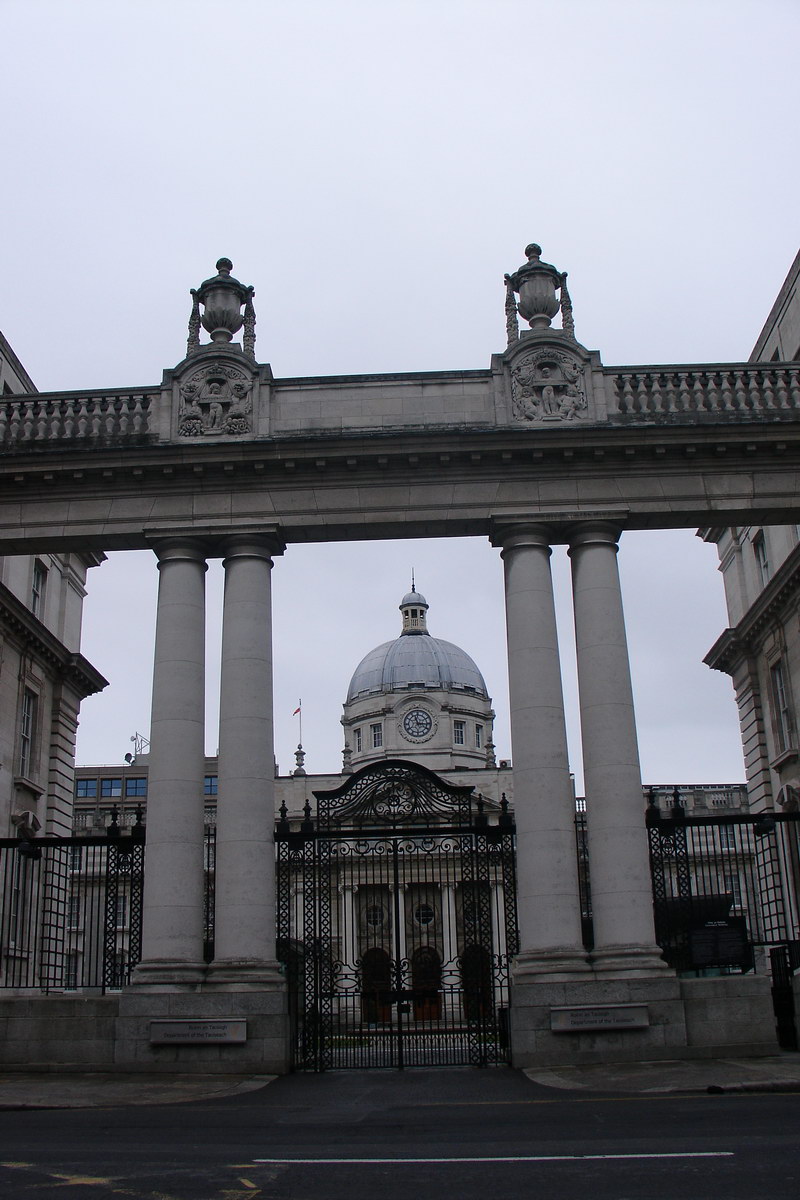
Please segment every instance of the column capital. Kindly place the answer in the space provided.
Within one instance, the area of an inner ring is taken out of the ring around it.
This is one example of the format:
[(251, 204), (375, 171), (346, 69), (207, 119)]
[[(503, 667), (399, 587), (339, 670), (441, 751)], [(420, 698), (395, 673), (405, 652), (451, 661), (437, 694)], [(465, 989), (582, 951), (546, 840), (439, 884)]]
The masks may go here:
[(270, 561), (275, 557), (282, 555), (286, 548), (286, 543), (276, 530), (267, 532), (236, 533), (222, 539), (218, 546), (223, 558), (223, 566), (232, 559), (251, 558), (265, 559)]
[(206, 559), (209, 552), (209, 547), (203, 540), (199, 538), (174, 536), (153, 541), (152, 548), (158, 559), (159, 568), (166, 562), (184, 561), (200, 563), (207, 569)]
[(507, 552), (525, 547), (545, 550), (549, 556), (551, 552), (552, 529), (548, 525), (533, 519), (515, 519), (510, 521), (502, 520), (493, 521), (490, 530), (490, 541), (493, 546), (502, 548), (500, 557), (505, 557)]
[(622, 530), (619, 524), (603, 521), (594, 521), (577, 524), (569, 530), (569, 545), (568, 554), (572, 555), (573, 551), (592, 545), (603, 545), (613, 548), (614, 552), (618, 552), (618, 545)]

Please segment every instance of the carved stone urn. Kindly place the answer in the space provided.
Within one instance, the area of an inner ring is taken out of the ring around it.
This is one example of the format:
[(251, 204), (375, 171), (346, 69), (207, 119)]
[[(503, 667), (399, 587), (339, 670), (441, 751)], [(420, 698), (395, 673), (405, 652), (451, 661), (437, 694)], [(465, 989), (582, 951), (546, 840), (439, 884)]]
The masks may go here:
[(526, 247), (525, 251), (528, 261), (507, 279), (520, 298), (518, 308), (520, 315), (527, 320), (532, 329), (543, 329), (549, 327), (552, 319), (559, 311), (560, 304), (555, 291), (562, 286), (562, 276), (555, 267), (540, 260), (541, 248), (538, 244), (532, 243)]
[(254, 295), (254, 288), (243, 284), (231, 275), (233, 264), (228, 258), (220, 258), (216, 264), (218, 274), (202, 283), (199, 289), (190, 289), (196, 304), (203, 304), (203, 310), (200, 320), (210, 335), (212, 343), (229, 343), (244, 323), (241, 307), (251, 302)]

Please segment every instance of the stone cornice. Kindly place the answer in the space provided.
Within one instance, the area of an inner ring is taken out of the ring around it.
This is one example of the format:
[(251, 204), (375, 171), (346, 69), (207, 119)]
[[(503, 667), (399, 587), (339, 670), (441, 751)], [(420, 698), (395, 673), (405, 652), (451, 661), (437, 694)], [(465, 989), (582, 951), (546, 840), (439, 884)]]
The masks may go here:
[(771, 580), (734, 628), (725, 629), (703, 660), (710, 667), (729, 674), (735, 669), (739, 662), (754, 650), (754, 643), (774, 620), (781, 617), (786, 607), (800, 592), (800, 545), (798, 545), (780, 566)]
[(104, 689), (109, 683), (82, 654), (70, 651), (55, 637), (5, 585), (0, 584), (0, 626), (6, 634), (12, 637), (23, 651), (35, 656), (57, 677), (67, 682), (83, 698)]

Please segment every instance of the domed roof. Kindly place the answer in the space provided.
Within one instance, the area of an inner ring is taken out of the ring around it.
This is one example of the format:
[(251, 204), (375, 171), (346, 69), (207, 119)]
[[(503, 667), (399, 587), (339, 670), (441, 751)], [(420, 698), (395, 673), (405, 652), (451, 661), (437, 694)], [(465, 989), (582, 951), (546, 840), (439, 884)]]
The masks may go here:
[(405, 606), (410, 605), (416, 605), (427, 609), (429, 607), (425, 598), (423, 595), (415, 590), (413, 590), (404, 596), (399, 606), (401, 609)]
[(364, 694), (392, 692), (417, 687), (430, 687), (439, 689), (468, 691), (488, 698), (486, 684), (476, 664), (464, 650), (447, 641), (430, 636), (410, 637), (401, 635), (397, 639), (378, 646), (365, 656), (354, 672), (348, 690), (347, 699), (348, 703)]
[[(347, 698), (348, 703), (363, 695), (387, 693), (419, 687), (446, 690), (466, 691), (488, 699), (486, 684), (475, 662), (464, 650), (450, 642), (431, 636), (423, 624), (416, 628), (405, 627), (398, 639), (381, 644), (366, 655), (355, 670), (348, 689)], [(415, 590), (405, 596), (400, 607), (412, 604), (428, 607), (424, 597)]]

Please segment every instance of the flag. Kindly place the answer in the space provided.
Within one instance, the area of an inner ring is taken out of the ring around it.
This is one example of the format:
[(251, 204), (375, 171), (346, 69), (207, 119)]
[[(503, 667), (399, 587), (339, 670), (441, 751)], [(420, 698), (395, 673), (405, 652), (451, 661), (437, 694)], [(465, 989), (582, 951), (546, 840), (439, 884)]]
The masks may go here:
[(301, 705), (297, 705), (299, 706), (293, 711), (292, 716), (299, 714), (301, 711)]

